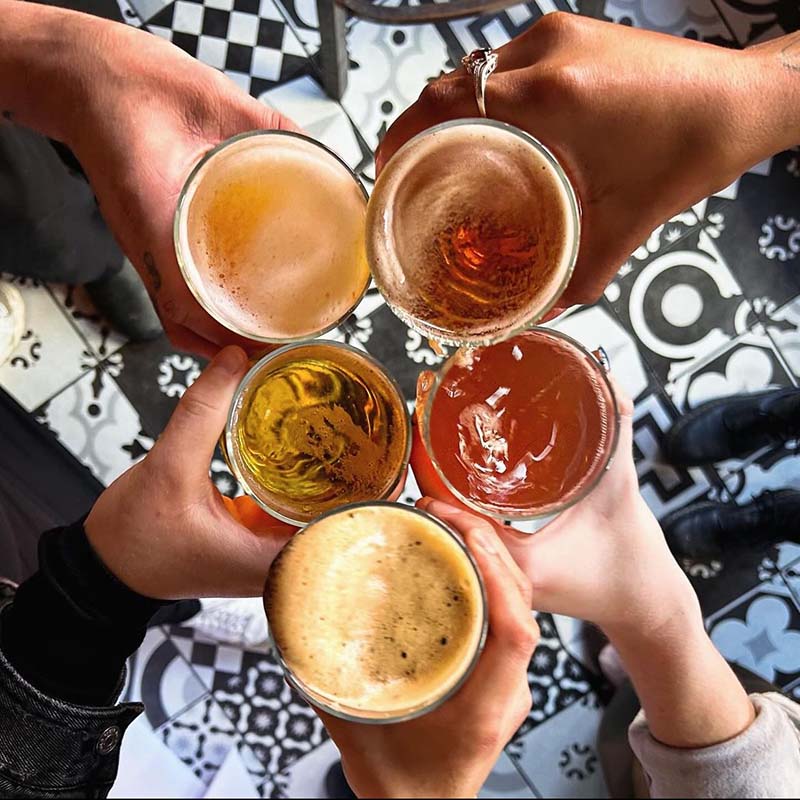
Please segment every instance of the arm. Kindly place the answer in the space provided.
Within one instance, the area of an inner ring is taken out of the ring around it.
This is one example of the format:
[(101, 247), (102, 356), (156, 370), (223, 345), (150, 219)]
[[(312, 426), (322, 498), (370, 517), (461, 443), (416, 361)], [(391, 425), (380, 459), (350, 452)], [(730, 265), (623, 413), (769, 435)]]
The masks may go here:
[(64, 143), (75, 153), (90, 181), (104, 217), (120, 246), (140, 273), (171, 340), (178, 346), (210, 357), (223, 345), (233, 343), (248, 347), (253, 343), (231, 334), (202, 310), (183, 281), (174, 252), (171, 226), (179, 192), (192, 167), (204, 153), (226, 138), (246, 130), (295, 127), (291, 122), (247, 95), (222, 74), (195, 60), (158, 36), (121, 24), (70, 11), (18, 0), (0, 0), (0, 124), (19, 123)]
[[(800, 33), (749, 50), (739, 51), (567, 14), (547, 14), (527, 31), (498, 50), (498, 70), (488, 79), (486, 101), (489, 116), (527, 130), (551, 148), (564, 164), (580, 196), (583, 212), (580, 255), (562, 305), (595, 301), (626, 258), (661, 222), (728, 184), (753, 164), (800, 141)], [(376, 157), (380, 168), (405, 141), (425, 128), (448, 119), (476, 116), (474, 92), (463, 68), (428, 85), (419, 98), (389, 129)]]
[(209, 479), (208, 468), (234, 392), (248, 364), (243, 351), (233, 348), (224, 350), (183, 397), (164, 433), (145, 459), (119, 478), (100, 497), (85, 522), (43, 535), (39, 550), (39, 571), (20, 587), (15, 598), (0, 614), (0, 787), (15, 796), (41, 796), (43, 791), (62, 790), (90, 796), (107, 793), (115, 777), (121, 734), (142, 709), (139, 704), (113, 705), (122, 685), (125, 658), (141, 643), (148, 620), (167, 598), (259, 595), (268, 566), (293, 529), (267, 516), (246, 499), (224, 502)]
[(540, 634), (530, 611), (531, 586), (512, 559), (491, 525), (472, 515), (458, 512), (446, 520), (463, 536), (480, 569), (486, 589), (489, 619), (489, 630), (484, 650), (472, 674), (455, 696), (434, 710), (409, 722), (381, 725), (350, 723), (318, 711), (332, 739), (340, 749), (348, 782), (359, 797), (400, 797), (405, 798), (476, 797), (504, 747), (523, 722), (532, 705), (526, 670)]
[[(686, 577), (669, 552), (660, 527), (640, 495), (632, 451), (632, 403), (618, 391), (621, 425), (617, 454), (608, 473), (590, 495), (533, 536), (498, 525), (497, 531), (533, 585), (533, 603), (536, 608), (588, 620), (602, 628), (619, 652), (641, 702), (644, 717), (632, 728), (631, 739), (646, 772), (650, 775), (652, 796), (781, 796), (786, 786), (800, 786), (800, 745), (796, 728), (785, 711), (756, 715), (756, 708), (705, 632), (698, 601)], [(454, 502), (433, 470), (423, 450), (417, 443), (411, 461), (421, 490), (436, 498), (427, 508), (443, 518), (462, 513), (437, 501)], [(764, 740), (771, 740), (779, 756), (765, 757)], [(771, 770), (772, 764), (781, 764), (781, 770)]]

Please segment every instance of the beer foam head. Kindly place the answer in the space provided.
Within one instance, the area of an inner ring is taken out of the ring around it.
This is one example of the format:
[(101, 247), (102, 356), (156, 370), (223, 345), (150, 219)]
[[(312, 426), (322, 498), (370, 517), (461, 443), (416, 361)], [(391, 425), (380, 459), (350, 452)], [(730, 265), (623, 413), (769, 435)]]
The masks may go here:
[(538, 320), (565, 287), (577, 254), (579, 220), (575, 195), (552, 156), (530, 137), (507, 126), (468, 121), (432, 129), (411, 141), (394, 156), (380, 176), (370, 201), (367, 218), (367, 251), (373, 274), (388, 303), (413, 327), (436, 338), (478, 342), (493, 339)]
[(271, 633), (287, 666), (312, 697), (329, 707), (362, 716), (402, 716), (427, 707), (453, 689), (471, 667), (481, 644), (484, 626), (483, 594), (475, 567), (452, 535), (427, 517), (401, 506), (376, 505), (347, 508), (321, 519), (293, 537), (272, 567), (264, 594)]
[(353, 307), (365, 290), (369, 277), (364, 241), (366, 202), (362, 189), (346, 167), (321, 146), (297, 136), (267, 132), (244, 137), (225, 146), (206, 160), (191, 180), (178, 210), (177, 246), (188, 283), (207, 310), (223, 324), (251, 338), (276, 341), (310, 337), (330, 327)]

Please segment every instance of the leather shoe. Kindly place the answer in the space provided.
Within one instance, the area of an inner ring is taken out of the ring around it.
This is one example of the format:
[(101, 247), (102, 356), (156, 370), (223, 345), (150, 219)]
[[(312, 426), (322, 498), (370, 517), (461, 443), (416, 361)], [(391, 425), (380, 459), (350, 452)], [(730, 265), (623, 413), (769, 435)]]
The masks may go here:
[(704, 559), (716, 559), (733, 550), (749, 546), (762, 547), (786, 540), (797, 540), (797, 520), (800, 516), (800, 491), (790, 490), (765, 491), (746, 504), (704, 502), (688, 506), (669, 515), (662, 520), (662, 526), (669, 548), (677, 559), (699, 560)]
[(701, 405), (681, 418), (667, 433), (662, 443), (662, 451), (667, 462), (677, 465), (690, 466), (715, 463), (730, 458), (743, 457), (767, 445), (775, 445), (800, 436), (800, 389), (789, 388), (716, 399)]

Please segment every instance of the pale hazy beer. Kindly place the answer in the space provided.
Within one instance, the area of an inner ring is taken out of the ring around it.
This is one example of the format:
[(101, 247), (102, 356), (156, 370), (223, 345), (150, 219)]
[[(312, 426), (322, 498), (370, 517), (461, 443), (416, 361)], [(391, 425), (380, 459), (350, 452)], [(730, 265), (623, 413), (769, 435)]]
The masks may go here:
[(232, 470), (246, 491), (269, 512), (296, 525), (307, 522), (324, 512), (347, 503), (388, 498), (402, 479), (410, 451), (410, 424), (404, 399), (394, 380), (377, 362), (363, 352), (341, 343), (319, 341), (284, 347), (262, 358), (243, 379), (232, 405), (225, 436), (225, 451)]
[(389, 722), (418, 715), (440, 703), (460, 686), (480, 654), (486, 630), (486, 608), (480, 573), (459, 538), (443, 524), (421, 511), (387, 503), (345, 507), (317, 520), (293, 538), (273, 564), (265, 587), (265, 603), (270, 629), (290, 680), (311, 702), (341, 717)]
[(180, 198), (175, 221), (175, 243), (178, 260), (189, 288), (209, 314), (232, 331), (263, 342), (281, 342), (312, 338), (334, 326), (351, 312), (364, 293), (369, 280), (364, 238), (366, 193), (349, 168), (322, 145), (297, 134), (273, 131), (244, 134), (219, 145), (200, 162), (188, 179)]
[(429, 337), (454, 344), (487, 343), (499, 339), (538, 321), (553, 305), (566, 286), (576, 261), (579, 240), (580, 214), (575, 192), (556, 158), (537, 140), (516, 128), (490, 120), (461, 120), (430, 128), (403, 146), (391, 159), (379, 178), (369, 203), (367, 219), (367, 253), (375, 281), (392, 309), (409, 325)]

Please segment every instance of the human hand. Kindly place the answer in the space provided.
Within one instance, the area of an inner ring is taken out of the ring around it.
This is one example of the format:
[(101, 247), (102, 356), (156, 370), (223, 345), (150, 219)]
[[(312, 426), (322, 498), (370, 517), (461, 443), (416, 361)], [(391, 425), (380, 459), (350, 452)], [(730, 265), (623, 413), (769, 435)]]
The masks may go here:
[(121, 246), (142, 277), (173, 345), (211, 358), (224, 344), (238, 344), (249, 350), (260, 346), (229, 331), (210, 317), (191, 294), (179, 270), (173, 246), (173, 218), (181, 188), (197, 160), (219, 142), (241, 132), (256, 129), (298, 129), (291, 121), (247, 95), (224, 75), (194, 59), (158, 36), (100, 20), (91, 20), (91, 29), (82, 17), (85, 58), (91, 79), (87, 80), (81, 117), (70, 126), (68, 143), (83, 166), (98, 199), (102, 213)]
[[(612, 637), (632, 631), (651, 634), (676, 616), (699, 618), (699, 606), (688, 580), (669, 551), (659, 524), (640, 495), (632, 451), (632, 402), (615, 383), (615, 390), (621, 419), (616, 453), (608, 470), (594, 490), (583, 500), (559, 514), (555, 519), (532, 536), (498, 523), (492, 523), (514, 558), (532, 583), (533, 606), (538, 610), (559, 613), (594, 622)], [(463, 507), (440, 480), (427, 454), (415, 423), (411, 465), (422, 493), (452, 507)], [(426, 390), (432, 383), (429, 373), (422, 373), (418, 387), (417, 409), (423, 407)], [(434, 501), (428, 510), (438, 515), (447, 510)]]
[[(800, 90), (800, 79), (759, 48), (743, 52), (563, 13), (546, 15), (523, 34), (497, 50), (499, 65), (487, 82), (486, 101), (488, 115), (531, 132), (556, 154), (573, 180), (583, 211), (580, 253), (574, 274), (559, 306), (595, 301), (624, 261), (660, 222), (726, 185), (753, 164), (800, 139), (797, 112), (791, 125), (786, 111), (787, 81), (793, 80), (795, 97)], [(389, 129), (376, 155), (379, 170), (399, 147), (423, 129), (450, 119), (478, 116), (471, 80), (462, 68), (429, 84), (418, 99)]]
[[(489, 629), (485, 647), (476, 667), (460, 690), (439, 708), (408, 722), (380, 725), (348, 722), (316, 710), (340, 751), (348, 783), (359, 797), (475, 797), (507, 742), (523, 722), (532, 704), (526, 670), (540, 634), (532, 616), (530, 586), (489, 523), (456, 509), (440, 515), (461, 534), (478, 565), (485, 584), (488, 603)], [(427, 507), (426, 501), (420, 501), (420, 507)]]
[(139, 594), (158, 599), (174, 599), (210, 596), (259, 596), (271, 562), (295, 530), (263, 512), (248, 498), (224, 499), (213, 486), (208, 473), (214, 450), (225, 424), (232, 397), (249, 364), (240, 348), (230, 347), (222, 351), (183, 396), (167, 427), (147, 456), (108, 487), (96, 502), (84, 526), (89, 541), (102, 562), (121, 581)]

